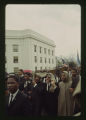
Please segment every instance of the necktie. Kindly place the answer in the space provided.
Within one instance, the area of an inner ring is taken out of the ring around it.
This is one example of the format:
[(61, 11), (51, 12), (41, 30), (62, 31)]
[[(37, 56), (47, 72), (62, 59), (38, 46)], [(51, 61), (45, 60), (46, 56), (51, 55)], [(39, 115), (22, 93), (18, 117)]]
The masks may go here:
[(14, 94), (11, 95), (10, 104), (12, 103), (13, 95)]

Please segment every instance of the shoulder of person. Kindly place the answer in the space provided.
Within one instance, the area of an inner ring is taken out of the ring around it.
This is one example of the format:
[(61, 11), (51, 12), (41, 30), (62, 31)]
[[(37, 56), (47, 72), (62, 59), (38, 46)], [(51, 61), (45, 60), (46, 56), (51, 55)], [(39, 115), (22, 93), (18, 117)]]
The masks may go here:
[(5, 100), (7, 100), (9, 98), (10, 94), (6, 94), (5, 96)]
[(23, 97), (23, 99), (28, 97), (27, 94), (23, 93), (20, 91), (19, 91), (18, 95), (19, 94), (22, 99)]
[(72, 116), (80, 116), (81, 114), (81, 112), (77, 113)]
[(61, 86), (63, 83), (63, 81), (62, 81), (58, 83), (58, 86)]

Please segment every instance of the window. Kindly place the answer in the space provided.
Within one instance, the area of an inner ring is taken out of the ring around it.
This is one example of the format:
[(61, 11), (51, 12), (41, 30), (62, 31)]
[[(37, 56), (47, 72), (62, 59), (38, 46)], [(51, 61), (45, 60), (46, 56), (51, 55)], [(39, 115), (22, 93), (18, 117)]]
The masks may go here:
[(37, 62), (37, 56), (34, 56), (34, 60), (36, 64)]
[(44, 52), (46, 55), (46, 48), (44, 48)]
[(15, 44), (13, 46), (13, 52), (18, 52), (18, 48), (19, 46)]
[(45, 57), (45, 64), (47, 62)]
[(37, 45), (34, 45), (34, 52), (38, 51), (37, 50)]
[(14, 73), (18, 72), (19, 68), (18, 67), (14, 67)]
[(18, 63), (18, 56), (14, 56), (13, 59), (13, 63)]
[(49, 65), (50, 63), (50, 57), (49, 59)]
[(54, 60), (52, 58), (52, 64), (54, 64)]
[(48, 53), (50, 56), (50, 49), (48, 49)]
[(47, 67), (45, 67), (45, 70), (47, 70)]
[(42, 67), (40, 67), (40, 70), (42, 70)]
[(40, 53), (42, 53), (42, 47), (40, 47)]
[(42, 57), (40, 57), (40, 63), (42, 63)]
[(37, 66), (35, 66), (35, 71), (37, 71)]
[(52, 58), (52, 63), (53, 65), (54, 61)]
[(52, 57), (54, 54), (53, 49), (52, 51)]

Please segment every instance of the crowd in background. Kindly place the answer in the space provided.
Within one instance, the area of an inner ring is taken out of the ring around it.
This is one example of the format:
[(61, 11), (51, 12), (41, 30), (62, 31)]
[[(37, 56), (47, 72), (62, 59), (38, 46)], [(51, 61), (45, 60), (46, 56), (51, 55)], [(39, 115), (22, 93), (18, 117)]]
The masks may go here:
[[(58, 68), (53, 72), (53, 73), (49, 71), (47, 72), (35, 72), (34, 74), (30, 72), (24, 72), (23, 69), (20, 69), (17, 74), (7, 74), (6, 77), (5, 81), (6, 85), (6, 89), (5, 93), (6, 95), (6, 114), (10, 116), (19, 116), (23, 115), (24, 116), (75, 116), (80, 115), (81, 111), (81, 101), (80, 103), (81, 95), (81, 68), (79, 67), (64, 66), (62, 69)], [(11, 95), (15, 95), (14, 96), (13, 100), (11, 100)]]

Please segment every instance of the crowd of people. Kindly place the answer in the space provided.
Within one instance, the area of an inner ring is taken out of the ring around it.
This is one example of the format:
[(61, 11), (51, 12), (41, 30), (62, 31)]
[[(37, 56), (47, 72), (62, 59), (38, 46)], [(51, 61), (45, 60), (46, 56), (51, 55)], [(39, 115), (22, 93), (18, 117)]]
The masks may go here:
[[(6, 114), (10, 116), (73, 116), (77, 114), (77, 112), (79, 116), (81, 112), (81, 104), (80, 100), (81, 96), (81, 85), (80, 87), (81, 81), (81, 72), (80, 67), (76, 68), (77, 67), (68, 68), (70, 67), (64, 67), (64, 69), (60, 70), (61, 69), (56, 69), (54, 73), (48, 72), (45, 73), (41, 72), (38, 73), (36, 72), (33, 74), (29, 72), (25, 72), (21, 69), (19, 70), (17, 74), (10, 74), (6, 75), (5, 84), (6, 82), (6, 90), (5, 94), (6, 98), (6, 104), (5, 106)], [(76, 92), (77, 91), (79, 92)]]

